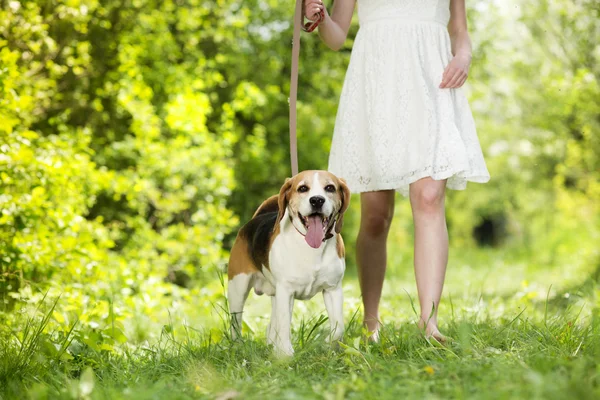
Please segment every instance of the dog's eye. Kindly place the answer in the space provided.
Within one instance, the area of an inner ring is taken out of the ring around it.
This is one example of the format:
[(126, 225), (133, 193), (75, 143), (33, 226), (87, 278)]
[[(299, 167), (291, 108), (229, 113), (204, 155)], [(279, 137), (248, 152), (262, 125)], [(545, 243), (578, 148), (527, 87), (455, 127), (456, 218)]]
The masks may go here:
[(331, 185), (327, 185), (324, 189), (326, 192), (330, 192), (331, 193), (335, 192), (335, 186), (330, 184)]
[(303, 185), (298, 188), (298, 192), (303, 193), (307, 192), (309, 190), (308, 186), (304, 185)]

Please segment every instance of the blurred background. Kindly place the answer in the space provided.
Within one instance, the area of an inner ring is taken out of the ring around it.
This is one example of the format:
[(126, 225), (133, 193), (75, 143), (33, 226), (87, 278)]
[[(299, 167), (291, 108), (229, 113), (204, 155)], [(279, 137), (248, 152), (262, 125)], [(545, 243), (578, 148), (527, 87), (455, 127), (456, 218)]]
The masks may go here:
[[(271, 0), (28, 0), (0, 0), (0, 322), (13, 330), (39, 306), (60, 299), (51, 313), (47, 329), (64, 333), (76, 325), (76, 341), (90, 348), (108, 350), (120, 343), (140, 343), (160, 335), (162, 328), (174, 320), (220, 336), (224, 304), (223, 277), (229, 248), (241, 223), (247, 220), (264, 198), (276, 192), (289, 174), (288, 109), (293, 3)], [(492, 180), (486, 184), (470, 184), (465, 192), (449, 191), (447, 203), (451, 250), (444, 304), (463, 298), (462, 311), (474, 313), (486, 298), (501, 314), (508, 299), (522, 305), (552, 297), (565, 301), (586, 298), (589, 313), (598, 315), (600, 293), (600, 3), (595, 0), (478, 0), (467, 2), (474, 58), (466, 88)], [(325, 169), (340, 91), (357, 27), (356, 15), (347, 42), (340, 52), (329, 51), (314, 34), (302, 34), (298, 115), (300, 169)], [(412, 313), (406, 297), (415, 295), (412, 267), (412, 220), (408, 201), (399, 196), (389, 242), (389, 267), (382, 312), (390, 323), (404, 323)], [(360, 305), (355, 273), (354, 242), (359, 222), (359, 198), (355, 196), (343, 227), (348, 254), (345, 292), (349, 317)], [(268, 312), (266, 298), (254, 302), (248, 325), (261, 324)], [(441, 310), (441, 323), (451, 310)]]

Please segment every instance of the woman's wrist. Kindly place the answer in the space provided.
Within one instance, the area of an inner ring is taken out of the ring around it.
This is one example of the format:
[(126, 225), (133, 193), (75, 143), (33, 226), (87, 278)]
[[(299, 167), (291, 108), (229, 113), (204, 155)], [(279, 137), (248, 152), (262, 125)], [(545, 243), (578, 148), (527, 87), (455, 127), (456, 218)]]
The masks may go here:
[(320, 28), (328, 25), (331, 19), (331, 18), (326, 8), (324, 8), (324, 17), (322, 21), (320, 22), (319, 26), (319, 30)]
[(455, 31), (450, 34), (453, 53), (455, 57), (467, 58), (470, 60), (472, 57), (472, 51), (470, 38), (468, 33), (465, 29), (461, 31)]

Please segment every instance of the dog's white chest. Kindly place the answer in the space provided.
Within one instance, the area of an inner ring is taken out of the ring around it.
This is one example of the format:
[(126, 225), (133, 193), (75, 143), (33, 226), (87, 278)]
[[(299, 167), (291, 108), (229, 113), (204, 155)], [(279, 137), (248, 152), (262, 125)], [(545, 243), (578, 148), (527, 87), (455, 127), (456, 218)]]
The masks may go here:
[(319, 249), (314, 249), (307, 245), (301, 235), (295, 234), (281, 234), (274, 240), (269, 257), (271, 279), (269, 279), (274, 286), (284, 285), (293, 292), (296, 299), (309, 299), (324, 290), (338, 286), (342, 280), (345, 268), (345, 260), (339, 257), (336, 248), (336, 237), (332, 238), (323, 243)]

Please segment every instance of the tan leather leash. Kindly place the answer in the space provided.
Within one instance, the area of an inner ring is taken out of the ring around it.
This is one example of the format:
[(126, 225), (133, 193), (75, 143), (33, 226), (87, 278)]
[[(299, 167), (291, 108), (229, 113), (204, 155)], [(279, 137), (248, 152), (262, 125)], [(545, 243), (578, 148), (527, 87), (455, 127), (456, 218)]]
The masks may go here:
[(296, 0), (296, 4), (294, 18), (293, 41), (292, 51), (291, 74), (289, 106), (289, 120), (290, 142), (290, 152), (292, 176), (298, 174), (297, 129), (297, 100), (298, 78), (298, 68), (300, 45), (300, 28), (306, 32), (312, 32), (324, 18), (324, 12), (320, 11), (318, 20), (304, 24), (304, 0)]

